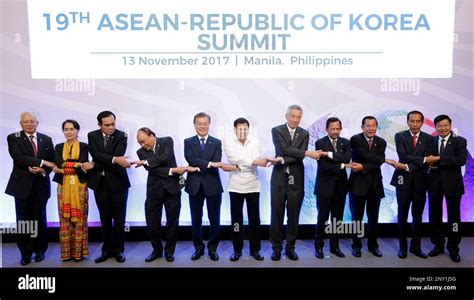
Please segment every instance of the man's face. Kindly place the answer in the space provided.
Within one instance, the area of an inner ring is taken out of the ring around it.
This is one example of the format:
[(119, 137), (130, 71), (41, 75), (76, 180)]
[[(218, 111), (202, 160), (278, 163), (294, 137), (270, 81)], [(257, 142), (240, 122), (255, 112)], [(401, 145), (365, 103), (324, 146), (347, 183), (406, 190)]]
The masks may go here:
[(294, 129), (298, 127), (302, 117), (302, 111), (295, 109), (291, 109), (286, 115), (286, 117), (288, 125), (291, 129)]
[(331, 139), (337, 139), (339, 136), (342, 129), (339, 122), (338, 121), (329, 123), (328, 129), (327, 127), (326, 130), (326, 131), (328, 135)]
[(36, 119), (33, 115), (29, 113), (25, 113), (20, 121), (20, 125), (24, 132), (28, 134), (32, 134), (35, 133), (38, 125), (38, 121)]
[(196, 119), (194, 125), (196, 131), (198, 135), (203, 137), (207, 135), (209, 131), (210, 122), (209, 121), (208, 117), (199, 117), (197, 118)]
[(148, 135), (141, 131), (138, 131), (137, 134), (137, 141), (143, 149), (148, 150), (153, 150), (153, 148), (155, 144), (156, 138), (152, 135)]
[(249, 130), (249, 128), (247, 124), (245, 123), (241, 124), (237, 124), (237, 125), (234, 129), (236, 136), (238, 139), (239, 140), (246, 140), (248, 136)]
[(436, 127), (437, 133), (438, 131), (439, 136), (444, 137), (446, 137), (451, 131), (451, 125), (449, 121), (449, 120), (446, 119), (439, 122), (435, 125)]
[(365, 136), (369, 138), (375, 137), (377, 129), (377, 124), (376, 120), (370, 119), (366, 119), (364, 125), (362, 125), (362, 129)]
[(102, 118), (102, 124), (98, 124), (103, 133), (107, 135), (113, 135), (116, 129), (115, 120), (114, 116), (111, 115), (111, 116), (104, 118)]
[(420, 114), (416, 113), (413, 113), (409, 115), (409, 118), (407, 123), (410, 130), (413, 134), (417, 134), (420, 131), (423, 124), (422, 117)]

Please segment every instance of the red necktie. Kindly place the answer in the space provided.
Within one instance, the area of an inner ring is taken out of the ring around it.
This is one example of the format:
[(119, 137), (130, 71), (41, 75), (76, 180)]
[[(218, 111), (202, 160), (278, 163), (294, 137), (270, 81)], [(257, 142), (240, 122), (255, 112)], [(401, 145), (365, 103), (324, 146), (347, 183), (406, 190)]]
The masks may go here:
[(413, 143), (413, 147), (416, 148), (417, 140), (417, 136), (415, 135), (412, 136)]
[(37, 147), (35, 142), (34, 141), (34, 135), (31, 135), (29, 136), (31, 145), (33, 149), (35, 159), (36, 157), (37, 159)]

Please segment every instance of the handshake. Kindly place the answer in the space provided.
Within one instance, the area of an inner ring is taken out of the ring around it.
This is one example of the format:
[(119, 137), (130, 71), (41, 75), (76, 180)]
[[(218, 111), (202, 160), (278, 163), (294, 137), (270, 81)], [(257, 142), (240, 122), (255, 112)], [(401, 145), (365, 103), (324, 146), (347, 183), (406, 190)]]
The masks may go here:
[[(42, 165), (52, 169), (54, 173), (63, 173), (63, 169), (59, 168), (55, 163), (47, 161), (44, 160)], [(82, 169), (85, 173), (90, 170), (94, 168), (94, 163), (92, 162), (86, 162), (84, 163), (79, 163), (78, 162), (77, 167)], [(43, 173), (45, 172), (44, 168), (40, 167), (29, 167), (29, 171), (34, 174)]]
[[(266, 158), (262, 158), (256, 159), (252, 161), (252, 165), (262, 167), (269, 167), (276, 164), (283, 163), (283, 158), (281, 157), (271, 158), (273, 157), (268, 157)], [(211, 162), (210, 167), (216, 168), (220, 168), (224, 171), (229, 172), (240, 170), (240, 169), (237, 165), (227, 164), (220, 162)]]

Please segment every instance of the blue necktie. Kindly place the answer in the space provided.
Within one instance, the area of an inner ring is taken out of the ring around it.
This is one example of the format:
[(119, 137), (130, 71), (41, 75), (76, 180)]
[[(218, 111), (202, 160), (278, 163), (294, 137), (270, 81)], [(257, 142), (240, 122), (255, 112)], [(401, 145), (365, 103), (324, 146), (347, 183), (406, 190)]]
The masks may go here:
[(201, 144), (200, 143), (201, 149), (202, 150), (204, 150), (205, 146), (205, 138), (200, 138)]

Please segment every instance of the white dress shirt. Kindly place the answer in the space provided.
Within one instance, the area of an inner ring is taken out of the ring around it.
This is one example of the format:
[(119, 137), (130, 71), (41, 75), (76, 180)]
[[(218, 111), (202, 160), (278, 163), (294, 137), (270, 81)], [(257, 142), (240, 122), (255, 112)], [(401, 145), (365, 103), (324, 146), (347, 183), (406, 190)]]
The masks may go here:
[(237, 165), (240, 170), (230, 172), (228, 190), (229, 192), (244, 193), (251, 193), (260, 192), (261, 188), (261, 184), (258, 178), (257, 166), (253, 165), (253, 160), (261, 158), (261, 145), (257, 139), (248, 138), (243, 145), (235, 136), (234, 138), (227, 139), (224, 144), (224, 151), (230, 164)]
[(440, 156), (441, 152), (440, 154), (441, 143), (441, 140), (444, 139), (444, 148), (446, 148), (447, 144), (448, 141), (452, 133), (449, 133), (446, 137), (442, 138), (444, 137), (439, 136), (438, 145), (438, 152)]

